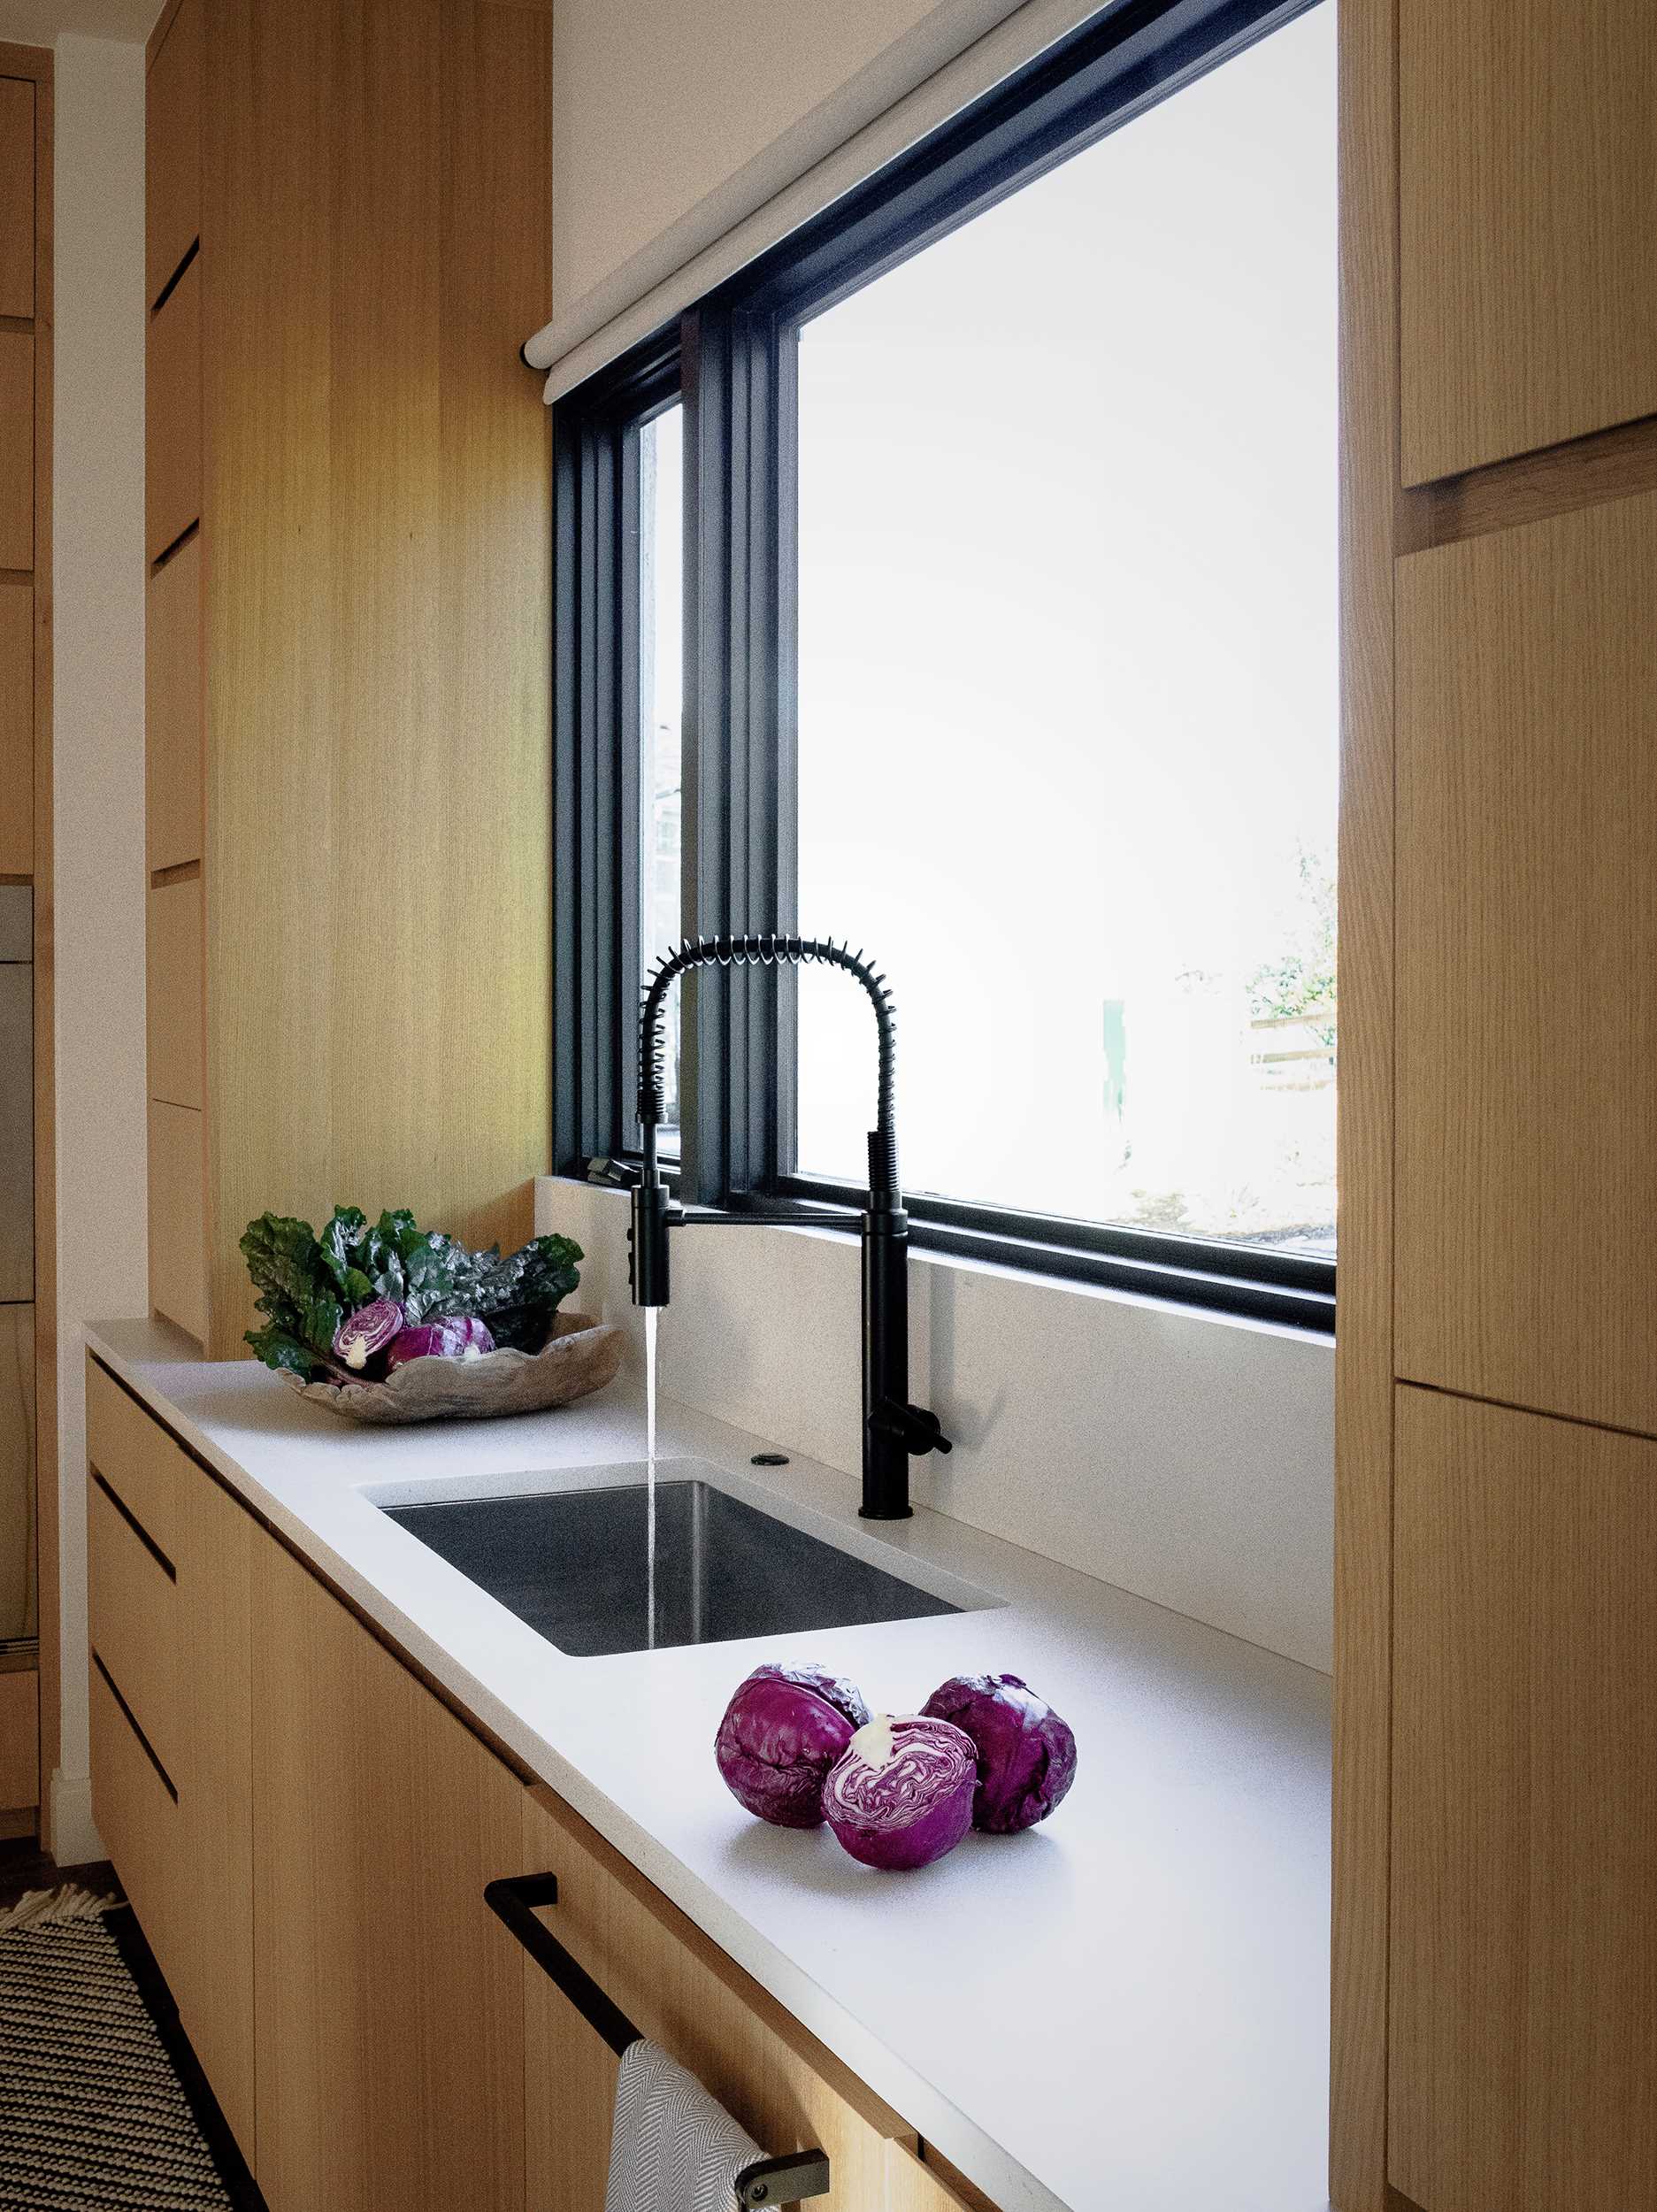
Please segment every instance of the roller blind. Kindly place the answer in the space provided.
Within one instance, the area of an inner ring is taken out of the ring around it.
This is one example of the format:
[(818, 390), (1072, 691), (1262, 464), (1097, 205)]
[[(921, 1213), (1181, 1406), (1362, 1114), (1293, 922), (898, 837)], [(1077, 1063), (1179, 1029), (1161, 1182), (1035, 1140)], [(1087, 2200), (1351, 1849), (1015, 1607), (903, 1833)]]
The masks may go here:
[(527, 363), (548, 372), (544, 397), (551, 403), (650, 334), (954, 116), (1084, 24), (1116, 10), (1087, 0), (947, 0), (693, 207), (535, 333), (523, 348)]

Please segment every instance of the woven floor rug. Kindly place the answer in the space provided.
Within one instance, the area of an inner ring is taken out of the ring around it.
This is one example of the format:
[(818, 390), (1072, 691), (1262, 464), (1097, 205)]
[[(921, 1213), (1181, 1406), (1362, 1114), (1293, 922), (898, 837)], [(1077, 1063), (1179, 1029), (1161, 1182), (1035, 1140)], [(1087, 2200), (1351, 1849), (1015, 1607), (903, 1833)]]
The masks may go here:
[(105, 1920), (110, 1901), (70, 1889), (34, 1894), (0, 1914), (0, 2212), (225, 2212), (232, 2204), (149, 2010)]

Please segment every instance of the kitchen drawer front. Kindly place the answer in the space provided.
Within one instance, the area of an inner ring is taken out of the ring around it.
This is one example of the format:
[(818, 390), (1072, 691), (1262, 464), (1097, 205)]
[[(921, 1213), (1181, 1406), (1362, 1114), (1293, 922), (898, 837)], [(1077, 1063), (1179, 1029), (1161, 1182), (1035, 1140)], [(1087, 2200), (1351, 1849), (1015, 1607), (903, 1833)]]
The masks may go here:
[[(560, 1898), (541, 1917), (633, 2023), (696, 2074), (770, 2154), (819, 2146), (832, 2160), (834, 2203), (871, 2212), (886, 2203), (889, 2146), (915, 2139), (898, 2117), (549, 1790), (525, 1793), (525, 1864), (530, 1871), (556, 1875)], [(530, 2212), (576, 2212), (603, 2199), (618, 2059), (535, 1963), (526, 1960), (525, 2053)]]
[(90, 1678), (91, 1778), (94, 1822), (165, 1976), (172, 1971), (179, 1911), (179, 1804), (114, 1694), (105, 1675), (95, 1660)]
[(198, 875), (151, 887), (148, 895), (148, 1082), (150, 1099), (200, 1110), (203, 1104), (203, 926), (202, 885)]
[(199, 234), (201, 178), (201, 98), (203, 58), (202, 0), (183, 0), (150, 65), (146, 95), (146, 245), (147, 303), (152, 308)]
[(190, 264), (161, 308), (150, 317), (147, 346), (146, 412), (146, 553), (153, 562), (201, 517), (202, 483), (201, 264), (199, 257)]
[(173, 1563), (178, 1556), (178, 1525), (185, 1484), (194, 1471), (190, 1462), (164, 1429), (94, 1359), (87, 1362), (87, 1431), (88, 1463), (100, 1473), (157, 1548)]
[(94, 1475), (88, 1488), (88, 1593), (91, 1646), (175, 1788), (180, 1778), (180, 1649), (181, 1640), (178, 1586), (172, 1566), (147, 1540), (101, 1479)]

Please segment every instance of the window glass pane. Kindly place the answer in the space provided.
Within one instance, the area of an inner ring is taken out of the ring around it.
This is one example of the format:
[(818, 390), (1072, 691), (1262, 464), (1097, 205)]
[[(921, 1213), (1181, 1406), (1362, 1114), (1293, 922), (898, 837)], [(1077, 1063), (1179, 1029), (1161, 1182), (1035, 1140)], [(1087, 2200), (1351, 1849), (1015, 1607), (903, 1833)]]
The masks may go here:
[[(1018, 1208), (1323, 1252), (1334, 1248), (1334, 866), (1337, 760), (1336, 126), (1333, 6), (1308, 14), (806, 325), (800, 344), (799, 927), (867, 947), (897, 995), (901, 1157), (907, 1187)], [(808, 971), (800, 982), (798, 1163), (803, 1171), (861, 1177), (875, 1064), (867, 1008), (840, 978)]]
[[(677, 403), (640, 429), (640, 704), (641, 854), (641, 958), (645, 979), (679, 940), (681, 932), (682, 486), (682, 410)], [(664, 1064), (669, 1146), (679, 1119), (679, 993), (671, 993), (664, 1020)]]

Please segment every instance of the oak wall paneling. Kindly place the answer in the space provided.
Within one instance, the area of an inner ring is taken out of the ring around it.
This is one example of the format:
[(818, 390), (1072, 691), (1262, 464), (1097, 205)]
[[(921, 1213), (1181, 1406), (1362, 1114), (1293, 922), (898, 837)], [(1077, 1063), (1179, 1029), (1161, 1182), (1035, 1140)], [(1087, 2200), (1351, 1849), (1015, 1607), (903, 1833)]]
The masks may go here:
[[(468, 0), (339, 1), (254, 1), (202, 13), (200, 246), (151, 324), (153, 338), (193, 292), (201, 303), (203, 390), (192, 411), (151, 405), (152, 559), (192, 520), (201, 526), (151, 578), (150, 787), (159, 801), (151, 871), (200, 859), (204, 907), (207, 1340), (217, 1356), (239, 1356), (252, 1303), (237, 1241), (248, 1219), (268, 1208), (318, 1217), (337, 1201), (400, 1205), (479, 1243), (532, 1233), (531, 1179), (549, 1165), (549, 421), (516, 349), (544, 310), (549, 288), (550, 19), (545, 9)], [(165, 128), (157, 88), (200, 0), (184, 0), (152, 47), (151, 127)], [(192, 423), (205, 472), (195, 506), (165, 488)], [(203, 736), (200, 846), (188, 842), (198, 712)], [(364, 1068), (374, 1068), (375, 1110), (364, 1112)]]
[(1657, 2196), (1657, 1650), (1651, 1635), (1651, 1561), (1657, 1556), (1657, 1443), (1403, 1386), (1398, 1417), (1391, 2175), (1427, 2212), (1546, 2212), (1599, 2204), (1649, 2212)]
[(1657, 494), (1604, 503), (1408, 557), (1400, 564), (1398, 627), (1398, 1372), (1415, 1380), (1564, 1416), (1657, 1433)]

